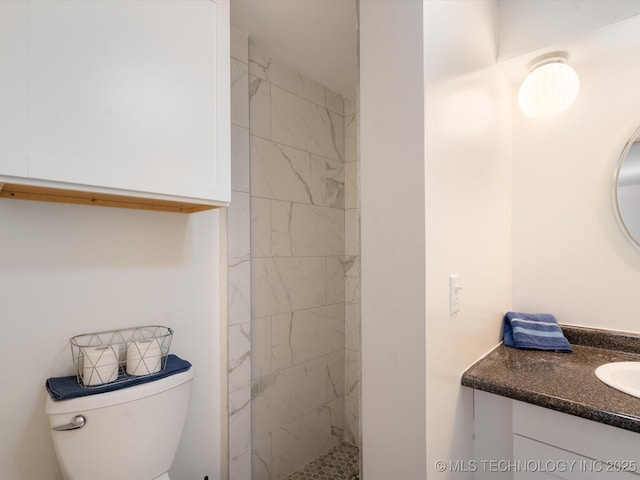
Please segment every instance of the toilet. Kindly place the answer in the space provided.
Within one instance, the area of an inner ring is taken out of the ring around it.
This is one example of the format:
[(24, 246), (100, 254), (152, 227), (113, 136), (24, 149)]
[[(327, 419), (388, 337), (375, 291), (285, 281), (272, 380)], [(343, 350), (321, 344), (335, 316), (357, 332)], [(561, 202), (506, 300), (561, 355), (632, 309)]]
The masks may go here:
[(176, 453), (188, 411), (195, 368), (189, 370), (150, 382), (113, 391), (59, 401), (53, 401), (48, 395), (45, 410), (49, 417), (53, 441), (58, 461), (65, 480), (170, 480), (168, 473)]

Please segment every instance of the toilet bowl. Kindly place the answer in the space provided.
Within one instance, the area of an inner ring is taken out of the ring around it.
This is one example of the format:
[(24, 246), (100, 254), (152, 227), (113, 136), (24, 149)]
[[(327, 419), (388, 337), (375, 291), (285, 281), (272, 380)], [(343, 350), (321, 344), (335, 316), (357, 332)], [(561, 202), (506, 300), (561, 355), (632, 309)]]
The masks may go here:
[(45, 410), (49, 417), (53, 441), (58, 461), (65, 480), (170, 480), (168, 473), (174, 458), (182, 433), (189, 405), (194, 374), (194, 367), (186, 371), (154, 381), (118, 390), (55, 402), (48, 396)]

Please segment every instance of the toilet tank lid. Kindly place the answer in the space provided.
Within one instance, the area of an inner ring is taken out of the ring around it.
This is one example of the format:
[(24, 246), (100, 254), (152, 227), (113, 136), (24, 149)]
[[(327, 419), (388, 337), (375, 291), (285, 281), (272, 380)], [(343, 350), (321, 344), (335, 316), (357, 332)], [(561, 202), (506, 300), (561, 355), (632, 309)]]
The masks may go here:
[(160, 393), (179, 386), (192, 380), (195, 376), (195, 370), (193, 366), (189, 370), (150, 382), (108, 392), (65, 400), (59, 401), (53, 401), (47, 393), (45, 409), (47, 414), (52, 415), (85, 411), (121, 404)]

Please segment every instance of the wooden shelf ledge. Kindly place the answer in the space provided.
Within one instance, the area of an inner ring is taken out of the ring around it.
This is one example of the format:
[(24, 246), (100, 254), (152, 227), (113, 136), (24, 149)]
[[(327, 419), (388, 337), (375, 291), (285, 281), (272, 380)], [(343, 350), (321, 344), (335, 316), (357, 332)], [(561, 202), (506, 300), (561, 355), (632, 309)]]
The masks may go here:
[(0, 183), (0, 198), (40, 201), (109, 207), (136, 209), (182, 213), (193, 213), (218, 208), (219, 206), (174, 200), (147, 198), (125, 195), (101, 193), (32, 185), (24, 185), (12, 183)]

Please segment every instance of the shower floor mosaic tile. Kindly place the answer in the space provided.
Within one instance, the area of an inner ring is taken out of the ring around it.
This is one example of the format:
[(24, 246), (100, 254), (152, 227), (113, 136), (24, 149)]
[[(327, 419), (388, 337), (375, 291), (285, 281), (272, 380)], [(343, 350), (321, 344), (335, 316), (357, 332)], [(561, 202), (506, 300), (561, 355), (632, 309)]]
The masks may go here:
[(359, 465), (359, 448), (346, 442), (342, 442), (329, 450), (326, 454), (319, 457), (300, 469), (286, 476), (284, 480), (354, 480), (358, 479)]

